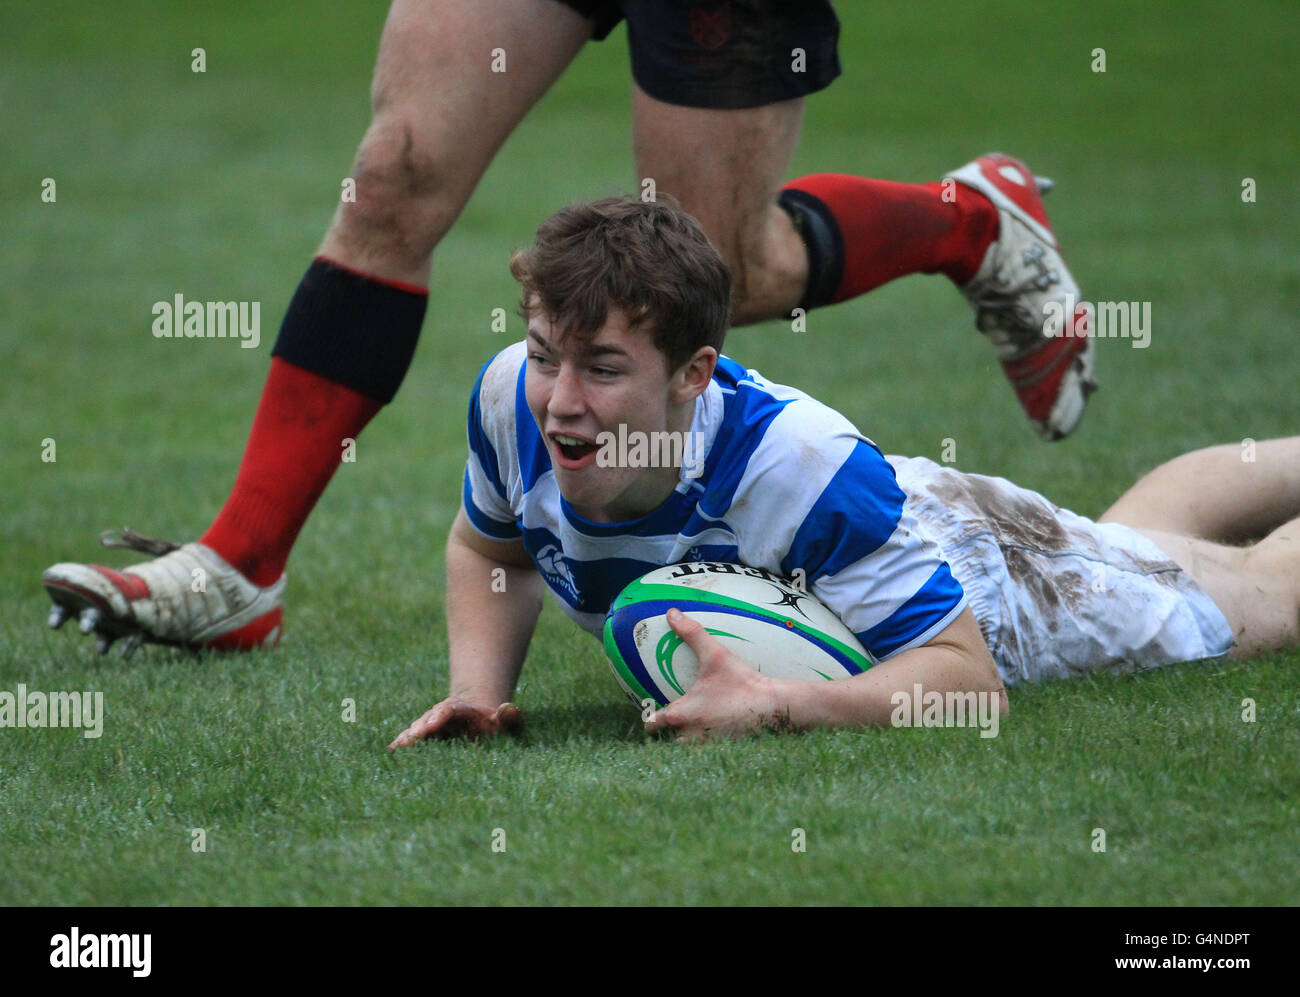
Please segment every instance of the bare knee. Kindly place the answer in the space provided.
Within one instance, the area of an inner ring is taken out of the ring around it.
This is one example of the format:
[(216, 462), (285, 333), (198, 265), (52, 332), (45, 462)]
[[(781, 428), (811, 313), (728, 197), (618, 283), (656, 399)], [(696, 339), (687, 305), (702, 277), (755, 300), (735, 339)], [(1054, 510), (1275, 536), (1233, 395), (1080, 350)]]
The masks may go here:
[(369, 271), (396, 276), (426, 273), (431, 254), (458, 214), (465, 196), (455, 190), (445, 164), (406, 114), (397, 111), (381, 113), (375, 118), (362, 141), (352, 170), (353, 196), (343, 198), (322, 251)]
[(1259, 539), (1280, 523), (1296, 515), (1300, 484), (1293, 484), (1283, 471), (1297, 462), (1286, 448), (1295, 446), (1289, 441), (1266, 441), (1257, 446), (1266, 459), (1255, 462), (1255, 451), (1237, 443), (1202, 448), (1165, 462), (1134, 485), (1099, 519), (1146, 529), (1159, 529), (1221, 543), (1242, 543)]
[(1269, 587), (1284, 593), (1294, 607), (1300, 608), (1300, 520), (1296, 520), (1279, 529), (1247, 549), (1247, 561), (1252, 572)]
[(1238, 644), (1233, 650), (1234, 657), (1248, 658), (1266, 652), (1300, 647), (1300, 594), (1295, 577), (1296, 565), (1294, 559), (1287, 561), (1278, 557), (1278, 551), (1266, 549), (1266, 542), (1260, 542), (1252, 552), (1253, 556), (1249, 559), (1252, 580), (1251, 591), (1245, 595), (1249, 600), (1249, 607), (1245, 614), (1246, 624), (1238, 634)]
[(1240, 520), (1220, 499), (1219, 486), (1226, 475), (1242, 467), (1240, 447), (1230, 444), (1204, 448), (1182, 454), (1160, 465), (1140, 479), (1115, 503), (1097, 519), (1102, 522), (1118, 522), (1138, 529), (1152, 529), (1225, 543), (1236, 543), (1259, 536), (1250, 532), (1252, 525)]

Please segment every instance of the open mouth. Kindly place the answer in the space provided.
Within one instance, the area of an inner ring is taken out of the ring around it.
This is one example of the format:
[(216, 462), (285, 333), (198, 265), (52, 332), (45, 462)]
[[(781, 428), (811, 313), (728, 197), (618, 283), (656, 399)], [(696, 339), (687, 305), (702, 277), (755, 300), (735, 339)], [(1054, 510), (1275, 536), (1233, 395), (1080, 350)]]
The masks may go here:
[(563, 434), (553, 434), (552, 438), (565, 461), (573, 464), (585, 462), (586, 458), (595, 454), (599, 448), (597, 444), (585, 441), (575, 437), (570, 437)]

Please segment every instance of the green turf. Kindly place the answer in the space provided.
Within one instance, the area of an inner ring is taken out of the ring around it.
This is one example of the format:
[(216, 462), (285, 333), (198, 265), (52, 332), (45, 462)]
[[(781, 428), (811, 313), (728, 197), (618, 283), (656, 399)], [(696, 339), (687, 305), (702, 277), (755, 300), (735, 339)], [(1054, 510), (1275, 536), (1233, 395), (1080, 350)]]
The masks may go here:
[[(285, 642), (274, 654), (199, 661), (159, 649), (99, 660), (85, 639), (46, 632), (39, 571), (54, 560), (98, 558), (97, 531), (125, 524), (158, 535), (193, 538), (210, 522), (233, 478), (281, 313), (326, 224), (368, 114), (367, 86), (383, 5), (354, 3), (205, 5), (88, 1), (0, 7), (0, 273), (1, 689), (101, 689), (108, 717), (97, 741), (70, 730), (0, 729), (0, 903), (145, 904), (531, 902), (1287, 904), (1300, 897), (1294, 853), (1300, 759), (1295, 653), (1246, 664), (1218, 662), (1018, 690), (999, 737), (982, 741), (971, 730), (828, 732), (689, 747), (646, 739), (594, 642), (547, 608), (517, 697), (530, 723), (521, 741), (430, 745), (389, 757), (383, 745), (447, 688), (441, 546), (459, 496), (465, 396), (477, 367), (510, 337), (490, 332), (491, 309), (515, 303), (504, 262), (542, 217), (564, 201), (632, 189), (624, 32), (589, 50), (506, 146), (439, 255), (425, 336), (404, 389), (341, 469), (303, 534), (291, 565)], [(842, 4), (844, 78), (811, 102), (794, 168), (929, 181), (987, 148), (1014, 152), (1059, 181), (1049, 206), (1076, 276), (1095, 297), (1152, 302), (1151, 348), (1099, 343), (1100, 392), (1076, 438), (1048, 447), (1032, 437), (962, 302), (942, 278), (911, 278), (812, 317), (803, 334), (776, 323), (735, 333), (727, 352), (844, 410), (888, 451), (934, 456), (953, 438), (960, 468), (1004, 475), (1094, 516), (1143, 469), (1192, 446), (1297, 432), (1298, 203), (1293, 193), (1300, 86), (1289, 59), (1300, 16), (1294, 4), (995, 4), (997, 13), (957, 1), (926, 5)], [(151, 305), (174, 295), (262, 301), (262, 347), (151, 338)], [(193, 47), (207, 49), (207, 73), (189, 72)], [(57, 203), (40, 202), (41, 178), (56, 178)], [(1107, 49), (1107, 73), (1089, 71), (1094, 47)], [(1242, 178), (1256, 179), (1258, 202), (1241, 202)], [(41, 463), (43, 439), (56, 440), (57, 462)], [(1241, 721), (1243, 699), (1257, 702), (1256, 723)], [(206, 831), (207, 852), (191, 850), (193, 828)], [(356, 723), (342, 721), (342, 700), (356, 700)], [(806, 853), (791, 850), (793, 829), (805, 830)], [(1092, 851), (1093, 829), (1106, 830), (1106, 852)]]

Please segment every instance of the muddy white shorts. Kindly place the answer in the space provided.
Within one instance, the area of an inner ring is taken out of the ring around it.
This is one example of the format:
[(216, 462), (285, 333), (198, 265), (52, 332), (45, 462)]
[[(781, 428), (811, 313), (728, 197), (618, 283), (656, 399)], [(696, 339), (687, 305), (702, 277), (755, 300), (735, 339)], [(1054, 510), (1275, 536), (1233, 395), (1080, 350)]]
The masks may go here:
[(963, 473), (922, 458), (889, 457), (906, 498), (906, 508), (942, 550), (956, 579), (962, 584), (1001, 674), (1007, 684), (1072, 676), (1105, 669), (1132, 671), (1225, 654), (1233, 644), (1232, 630), (1217, 605), (1153, 541), (1128, 527), (1113, 523), (1098, 523), (1058, 507), (1039, 494), (1000, 478)]

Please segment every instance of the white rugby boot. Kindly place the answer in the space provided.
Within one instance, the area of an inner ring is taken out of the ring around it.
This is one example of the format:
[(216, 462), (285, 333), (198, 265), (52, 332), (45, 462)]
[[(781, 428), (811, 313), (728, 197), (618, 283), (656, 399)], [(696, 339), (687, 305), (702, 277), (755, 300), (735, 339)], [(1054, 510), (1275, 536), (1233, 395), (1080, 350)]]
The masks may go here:
[(976, 325), (988, 338), (1029, 419), (1043, 438), (1056, 441), (1070, 434), (1081, 421), (1088, 397), (1095, 389), (1093, 340), (1090, 336), (1091, 306), (1081, 300), (1079, 288), (1059, 253), (1057, 241), (1049, 225), (1041, 197), (1053, 185), (1049, 179), (1035, 178), (1023, 161), (998, 153), (983, 155), (947, 176), (985, 195), (999, 211), (999, 236), (990, 246), (974, 278), (962, 290), (976, 311)]
[(271, 587), (257, 587), (213, 550), (200, 543), (179, 544), (144, 537), (125, 529), (119, 538), (107, 533), (100, 538), (105, 546), (122, 547), (162, 555), (120, 571), (96, 564), (58, 563), (42, 574), (42, 584), (53, 601), (48, 626), (56, 628), (75, 615), (84, 634), (96, 633), (98, 651), (105, 654), (115, 638), (124, 638), (124, 656), (130, 656), (143, 641), (193, 649), (242, 650), (273, 647), (279, 640), (282, 622), (281, 599), (286, 580), (283, 574)]

